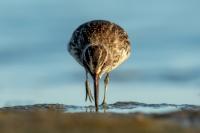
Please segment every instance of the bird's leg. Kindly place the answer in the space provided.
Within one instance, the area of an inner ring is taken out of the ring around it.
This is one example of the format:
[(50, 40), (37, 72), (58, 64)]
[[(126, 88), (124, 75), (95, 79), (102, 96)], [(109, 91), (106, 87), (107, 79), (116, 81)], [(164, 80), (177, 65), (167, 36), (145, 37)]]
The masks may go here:
[(87, 101), (88, 97), (91, 103), (94, 99), (91, 93), (91, 91), (88, 78), (88, 73), (86, 69), (86, 79), (85, 83), (86, 93), (85, 101)]
[(109, 79), (109, 73), (107, 73), (105, 78), (104, 81), (104, 87), (105, 85), (104, 92), (104, 96), (102, 104), (103, 105), (105, 106), (107, 104), (106, 101), (106, 95), (108, 87)]

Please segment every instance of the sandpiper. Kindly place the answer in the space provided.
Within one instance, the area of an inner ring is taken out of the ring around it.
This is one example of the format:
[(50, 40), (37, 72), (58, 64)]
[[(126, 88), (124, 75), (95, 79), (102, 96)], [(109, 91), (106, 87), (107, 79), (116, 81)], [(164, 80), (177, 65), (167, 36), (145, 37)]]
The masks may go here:
[(93, 79), (94, 85), (94, 98), (96, 111), (98, 111), (99, 84), (99, 81), (102, 75), (106, 74), (104, 81), (104, 96), (102, 104), (105, 105), (106, 103), (106, 94), (108, 86), (109, 80), (109, 73), (123, 62), (128, 58), (131, 52), (131, 46), (128, 37), (127, 33), (118, 25), (109, 21), (103, 20), (94, 20), (85, 23), (79, 26), (73, 33), (68, 45), (68, 50), (71, 55), (75, 58), (78, 63), (84, 67), (86, 74), (85, 89), (86, 87), (86, 96), (85, 100), (89, 99), (90, 101), (94, 100), (89, 86), (88, 73), (90, 74)]

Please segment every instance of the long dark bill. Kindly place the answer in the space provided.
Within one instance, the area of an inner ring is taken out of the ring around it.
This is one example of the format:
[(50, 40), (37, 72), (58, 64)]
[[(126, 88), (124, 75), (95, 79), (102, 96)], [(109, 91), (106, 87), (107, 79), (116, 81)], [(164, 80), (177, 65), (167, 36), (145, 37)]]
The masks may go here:
[(99, 91), (99, 75), (95, 74), (97, 75), (94, 75), (94, 90), (95, 104), (96, 112), (98, 112), (98, 105)]

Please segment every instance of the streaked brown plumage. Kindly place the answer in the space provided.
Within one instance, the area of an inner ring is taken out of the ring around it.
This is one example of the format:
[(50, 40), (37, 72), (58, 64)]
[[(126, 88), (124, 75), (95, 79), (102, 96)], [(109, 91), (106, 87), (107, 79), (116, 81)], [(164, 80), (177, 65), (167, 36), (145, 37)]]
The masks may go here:
[(86, 83), (85, 81), (86, 89), (86, 101), (88, 97), (90, 101), (94, 100), (89, 87), (88, 76), (88, 72), (91, 75), (94, 81), (94, 91), (95, 103), (96, 111), (98, 111), (98, 106), (99, 84), (99, 80), (103, 74), (106, 74), (106, 77), (104, 81), (105, 85), (104, 96), (103, 104), (105, 104), (106, 100), (106, 95), (107, 87), (109, 80), (109, 73), (115, 68), (128, 58), (131, 52), (131, 48), (127, 33), (119, 26), (111, 22), (103, 20), (95, 20), (88, 22), (81, 25), (75, 30), (68, 45), (68, 50), (72, 56), (76, 59), (78, 63), (84, 67), (86, 71)]

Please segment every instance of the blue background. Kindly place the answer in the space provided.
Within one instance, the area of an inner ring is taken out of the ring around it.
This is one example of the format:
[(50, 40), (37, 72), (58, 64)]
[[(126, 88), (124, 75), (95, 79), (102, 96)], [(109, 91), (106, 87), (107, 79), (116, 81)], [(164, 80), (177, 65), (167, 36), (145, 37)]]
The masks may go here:
[[(126, 62), (111, 73), (111, 81), (108, 92), (108, 103), (112, 103), (118, 101), (134, 101), (150, 103), (157, 103), (196, 104), (200, 104), (200, 38), (200, 0), (169, 0), (165, 1), (157, 0), (58, 0), (1, 0), (0, 3), (0, 106), (19, 105), (41, 103), (59, 103), (79, 105), (87, 105), (91, 103), (84, 103), (85, 92), (84, 87), (85, 74), (84, 70), (69, 54), (66, 49), (69, 40), (74, 29), (82, 23), (95, 19), (102, 19), (109, 20), (118, 24), (124, 28), (128, 33), (132, 46), (132, 53), (130, 57)], [(103, 88), (103, 79), (101, 82), (101, 97)]]

